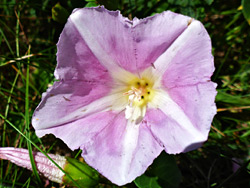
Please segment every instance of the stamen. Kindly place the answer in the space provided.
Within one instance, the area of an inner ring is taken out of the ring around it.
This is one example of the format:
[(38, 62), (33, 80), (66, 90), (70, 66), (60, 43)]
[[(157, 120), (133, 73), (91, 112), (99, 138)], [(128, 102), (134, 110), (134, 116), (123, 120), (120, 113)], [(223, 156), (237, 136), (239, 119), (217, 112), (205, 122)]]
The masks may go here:
[(134, 87), (132, 87), (130, 88), (132, 89), (127, 92), (123, 93), (123, 95), (129, 95), (129, 102), (133, 102), (135, 99), (136, 97), (139, 102), (141, 100), (141, 96), (142, 92), (141, 90)]
[(127, 92), (123, 93), (123, 95), (128, 96), (128, 105), (126, 106), (125, 115), (126, 119), (137, 122), (136, 123), (136, 124), (140, 123), (145, 115), (147, 107), (148, 102), (152, 99), (153, 95), (151, 88), (152, 87), (152, 83), (147, 80), (141, 79), (139, 80), (135, 80), (135, 82), (132, 82), (129, 84), (130, 88)]

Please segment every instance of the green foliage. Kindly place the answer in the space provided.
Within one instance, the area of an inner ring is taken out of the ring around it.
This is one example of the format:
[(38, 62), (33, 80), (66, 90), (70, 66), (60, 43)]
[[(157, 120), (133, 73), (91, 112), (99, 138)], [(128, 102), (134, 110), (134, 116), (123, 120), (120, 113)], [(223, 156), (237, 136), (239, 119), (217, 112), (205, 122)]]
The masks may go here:
[(53, 20), (63, 24), (66, 23), (67, 19), (69, 15), (69, 13), (64, 7), (59, 4), (61, 3), (57, 3), (52, 9), (52, 18)]
[(142, 188), (160, 188), (162, 187), (158, 184), (157, 179), (159, 178), (155, 177), (149, 177), (144, 174), (143, 175), (135, 179), (134, 181), (137, 187)]
[(135, 183), (138, 187), (143, 188), (147, 188), (145, 187), (152, 188), (166, 188), (164, 187), (173, 188), (177, 188), (179, 185), (181, 181), (181, 174), (176, 163), (175, 159), (173, 155), (168, 155), (164, 152), (162, 152), (160, 156), (156, 159), (155, 160), (148, 171), (143, 175), (139, 177), (135, 180)]
[(242, 0), (243, 12), (244, 16), (250, 26), (250, 1), (248, 0)]
[[(96, 186), (99, 182), (99, 176), (98, 172), (93, 169), (94, 168), (89, 167), (86, 163), (80, 162), (77, 160), (72, 158), (66, 157), (67, 161), (64, 167), (64, 169), (81, 187), (90, 188)], [(64, 176), (63, 179), (64, 184), (74, 186), (74, 183), (67, 177), (69, 176)]]
[(84, 6), (87, 7), (94, 7), (98, 6), (98, 3), (94, 0), (86, 0), (87, 2), (88, 3)]
[(228, 104), (232, 104), (237, 106), (246, 105), (250, 105), (250, 97), (244, 97), (236, 95), (232, 95), (225, 92), (219, 90), (217, 95), (216, 98), (216, 102), (222, 102)]
[(158, 177), (158, 181), (161, 186), (161, 187), (176, 188), (178, 187), (180, 183), (182, 178), (181, 173), (178, 168), (176, 161), (173, 155), (169, 155), (164, 152), (162, 152), (160, 156), (156, 159), (151, 167), (149, 172), (150, 174), (155, 176)]

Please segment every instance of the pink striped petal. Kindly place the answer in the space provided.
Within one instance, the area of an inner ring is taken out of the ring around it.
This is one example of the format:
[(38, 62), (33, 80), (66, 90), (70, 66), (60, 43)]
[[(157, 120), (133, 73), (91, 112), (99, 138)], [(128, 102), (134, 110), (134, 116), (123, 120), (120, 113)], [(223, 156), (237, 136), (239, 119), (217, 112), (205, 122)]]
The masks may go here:
[(169, 48), (172, 44), (184, 31), (188, 26), (188, 24), (191, 18), (183, 15), (174, 13), (170, 11), (165, 11), (165, 12), (140, 20), (136, 24), (132, 29), (133, 34), (134, 48), (136, 55), (136, 61), (138, 70), (143, 70), (148, 67), (152, 66), (156, 59)]
[(163, 55), (167, 57), (167, 62), (163, 59), (158, 63), (163, 65), (165, 67), (160, 69), (160, 70), (164, 71), (163, 80), (163, 84), (167, 89), (180, 86), (184, 86), (197, 84), (203, 82), (209, 81), (212, 74), (214, 70), (214, 65), (213, 58), (211, 50), (211, 40), (207, 32), (204, 27), (199, 21), (193, 21), (184, 32), (178, 37), (167, 51)]
[(162, 148), (154, 138), (146, 124), (137, 125), (127, 122), (124, 117), (124, 113), (116, 114), (116, 117), (101, 131), (88, 143), (81, 147), (83, 150), (83, 156), (87, 163), (94, 167), (102, 174), (114, 183), (118, 185), (123, 185), (132, 181), (138, 176), (144, 173), (147, 168), (160, 153), (162, 150)]
[(110, 122), (112, 122), (116, 115), (117, 114), (110, 111), (107, 112), (101, 112), (90, 115), (84, 118), (83, 118), (66, 123), (59, 126), (52, 127), (45, 129), (40, 129), (36, 130), (36, 132), (37, 136), (41, 137), (45, 135), (46, 134), (50, 134), (50, 133), (63, 140), (68, 146), (70, 148), (73, 150), (77, 149), (81, 147), (87, 143), (107, 126), (108, 126)]
[[(101, 83), (90, 83), (82, 81), (74, 80), (69, 81), (55, 82), (53, 86), (49, 88), (47, 92), (43, 94), (43, 98), (41, 102), (33, 115), (32, 124), (36, 130), (44, 129), (61, 125), (75, 120), (95, 112), (103, 110), (111, 106), (112, 95), (104, 102), (97, 102), (97, 100), (106, 96), (110, 92), (110, 88), (107, 84)], [(92, 107), (87, 108), (86, 106), (93, 103)]]
[(206, 83), (193, 86), (174, 88), (168, 91), (171, 98), (165, 100), (163, 95), (160, 99), (162, 103), (159, 107), (159, 109), (152, 109), (148, 111), (146, 119), (151, 127), (152, 132), (159, 140), (159, 142), (163, 144), (167, 153), (174, 154), (195, 149), (201, 146), (202, 143), (207, 140), (208, 135), (213, 117), (216, 113), (216, 107), (214, 101), (216, 93), (215, 87), (217, 86), (213, 83), (210, 82)]

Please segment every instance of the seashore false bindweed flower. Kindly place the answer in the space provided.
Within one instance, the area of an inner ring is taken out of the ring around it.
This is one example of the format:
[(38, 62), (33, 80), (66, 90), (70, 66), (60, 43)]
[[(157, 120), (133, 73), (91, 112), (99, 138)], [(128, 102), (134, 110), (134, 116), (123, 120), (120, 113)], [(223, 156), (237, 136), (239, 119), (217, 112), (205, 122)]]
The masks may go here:
[(119, 11), (109, 11), (102, 7), (86, 8), (74, 10), (67, 22), (62, 32), (58, 43), (57, 59), (58, 63), (55, 72), (55, 76), (58, 81), (44, 93), (42, 99), (33, 116), (32, 123), (39, 137), (52, 133), (57, 137), (61, 139), (73, 150), (81, 148), (85, 161), (114, 183), (119, 185), (123, 185), (132, 181), (138, 176), (144, 173), (147, 168), (163, 150), (170, 154), (175, 154), (192, 150), (201, 146), (207, 139), (213, 117), (216, 113), (216, 107), (214, 102), (216, 94), (216, 84), (210, 81), (214, 68), (213, 57), (211, 53), (211, 40), (203, 25), (198, 21), (188, 17), (168, 11), (143, 19), (134, 18), (132, 21), (122, 16)]
[[(48, 154), (49, 157), (61, 167), (64, 171), (68, 173), (71, 177), (75, 181), (82, 187), (91, 187), (96, 186), (99, 182), (99, 177), (97, 172), (86, 164), (82, 163), (75, 159), (58, 155)], [(37, 170), (39, 174), (54, 182), (73, 186), (75, 185), (60, 169), (41, 152), (33, 152), (33, 155)], [(29, 153), (27, 149), (20, 148), (4, 147), (0, 147), (0, 159), (7, 160), (17, 165), (27, 169), (32, 170), (32, 166), (30, 160)]]

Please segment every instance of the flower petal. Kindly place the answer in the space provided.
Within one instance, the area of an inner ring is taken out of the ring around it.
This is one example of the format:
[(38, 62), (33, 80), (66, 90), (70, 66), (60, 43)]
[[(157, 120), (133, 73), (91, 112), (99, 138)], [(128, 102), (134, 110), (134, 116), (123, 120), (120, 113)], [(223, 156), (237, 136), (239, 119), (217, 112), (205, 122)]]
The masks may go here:
[(138, 176), (145, 172), (147, 168), (160, 153), (162, 150), (162, 148), (154, 138), (148, 128), (145, 124), (137, 125), (125, 120), (124, 115), (124, 111), (115, 117), (112, 122), (109, 122), (109, 125), (104, 128), (101, 132), (94, 137), (92, 141), (82, 146), (83, 152), (83, 156), (87, 163), (98, 170), (102, 174), (114, 183), (119, 185), (123, 185), (132, 181)]
[[(58, 45), (58, 60), (57, 74), (62, 74), (58, 72), (64, 66), (70, 67), (72, 62), (72, 67), (78, 66), (83, 68), (86, 64), (90, 65), (89, 58), (95, 64), (99, 63), (103, 69), (112, 72), (116, 72), (122, 68), (131, 71), (136, 70), (131, 31), (130, 27), (132, 26), (129, 20), (121, 15), (119, 11), (109, 11), (102, 7), (93, 8), (77, 9), (76, 8), (70, 16), (61, 36)], [(66, 52), (65, 46), (71, 46), (76, 48), (70, 52), (70, 54)], [(65, 57), (71, 54), (71, 56), (76, 56), (75, 59), (68, 59), (71, 57)], [(80, 50), (76, 49), (80, 46)], [(84, 57), (82, 59), (78, 56)], [(72, 72), (74, 71), (70, 70), (68, 71)]]
[(216, 113), (216, 107), (214, 101), (216, 93), (215, 84), (211, 82), (207, 83), (201, 84), (195, 86), (183, 87), (171, 89), (168, 94), (163, 94), (163, 92), (157, 96), (153, 103), (158, 104), (158, 110), (150, 109), (146, 115), (146, 119), (151, 126), (152, 133), (154, 134), (165, 147), (166, 152), (171, 154), (181, 153), (179, 152), (188, 151), (200, 147), (203, 142), (207, 140), (208, 133), (210, 129), (211, 123), (213, 118)]
[(194, 20), (187, 28), (173, 43), (155, 62), (154, 65), (156, 69), (154, 69), (155, 73), (160, 77), (163, 76), (163, 85), (168, 88), (179, 86), (191, 85), (210, 80), (210, 78), (214, 70), (213, 57), (211, 51), (211, 41), (209, 36), (203, 25), (198, 21)]
[[(135, 73), (150, 66), (161, 54), (169, 48), (169, 47), (188, 26), (191, 18), (183, 15), (173, 13), (169, 11), (141, 20), (135, 19), (131, 21), (124, 17), (117, 11), (109, 11), (101, 7), (96, 8), (88, 8), (75, 10), (68, 20), (58, 42), (58, 65), (55, 74), (56, 78), (61, 79), (83, 79), (87, 80), (94, 79), (92, 72), (98, 73), (96, 80), (103, 76), (107, 76), (107, 70), (113, 73), (120, 72), (124, 69), (130, 72)], [(169, 55), (169, 53), (162, 58), (161, 63), (167, 65), (170, 58), (166, 59)], [(66, 48), (68, 46), (72, 46), (72, 48)], [(189, 27), (193, 24), (192, 22)]]
[(134, 24), (133, 30), (134, 45), (134, 49), (136, 53), (136, 61), (138, 70), (143, 70), (148, 67), (150, 67), (161, 54), (166, 51), (169, 47), (188, 26), (188, 22), (192, 19), (191, 18), (183, 15), (174, 13), (170, 11), (167, 11), (160, 14), (155, 15), (138, 21), (138, 23)]
[(92, 80), (96, 81), (106, 79), (109, 75), (105, 67), (100, 65), (99, 61), (82, 38), (79, 32), (70, 19), (69, 19), (64, 28), (60, 36), (59, 41), (57, 45), (57, 61), (58, 63), (54, 74), (57, 79), (64, 80), (69, 80), (73, 79), (82, 80)]
[(45, 129), (65, 124), (87, 116), (97, 112), (109, 110), (119, 110), (124, 109), (127, 104), (126, 98), (120, 93), (111, 93), (111, 90), (109, 86), (105, 84), (100, 84), (84, 82), (82, 81), (74, 80), (70, 81), (57, 82), (44, 94), (41, 102), (35, 111), (32, 120), (32, 124), (36, 130)]
[(87, 143), (97, 134), (101, 131), (115, 118), (116, 114), (111, 111), (107, 111), (109, 112), (103, 112), (95, 113), (83, 118), (70, 122), (63, 124), (59, 126), (52, 127), (45, 129), (40, 129), (36, 130), (36, 132), (37, 136), (41, 137), (45, 135), (46, 134), (52, 134), (64, 141), (71, 150), (79, 149), (81, 146)]

